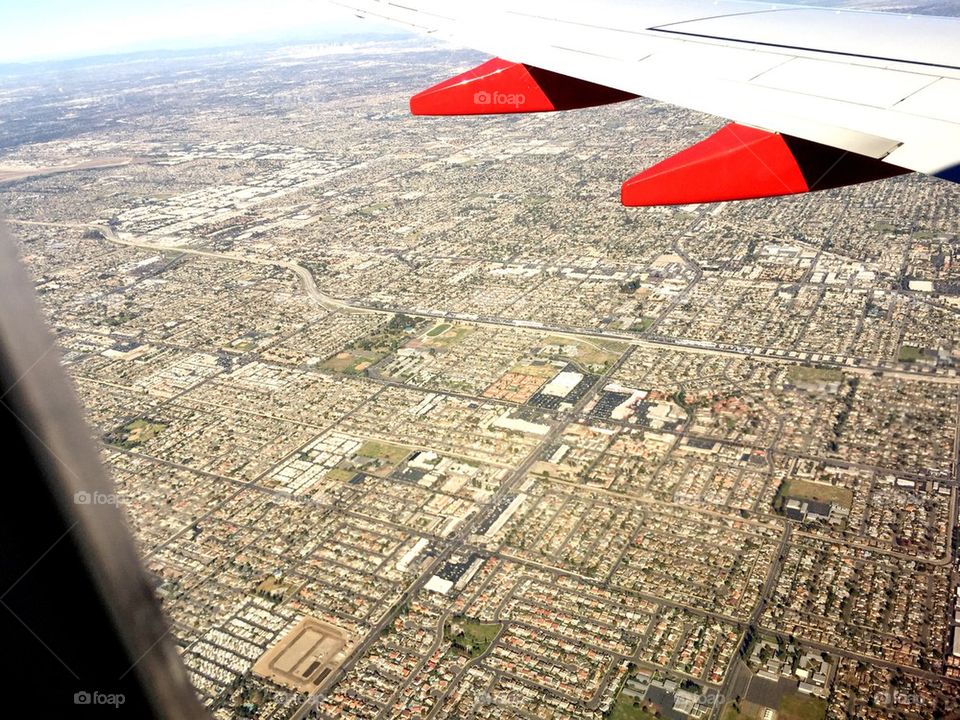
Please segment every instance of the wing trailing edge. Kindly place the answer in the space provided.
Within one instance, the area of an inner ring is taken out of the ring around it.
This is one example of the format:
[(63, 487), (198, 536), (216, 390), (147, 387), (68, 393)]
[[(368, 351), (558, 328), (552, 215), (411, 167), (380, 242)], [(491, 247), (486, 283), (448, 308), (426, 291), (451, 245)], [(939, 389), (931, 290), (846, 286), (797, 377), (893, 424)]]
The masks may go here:
[[(613, 88), (629, 97), (642, 96), (782, 134), (781, 152), (792, 156), (801, 139), (812, 144), (814, 158), (829, 159), (827, 181), (811, 170), (787, 187), (803, 192), (898, 174), (906, 169), (959, 183), (960, 175), (960, 19), (787, 6), (743, 0), (686, 0), (677, 4), (655, 0), (594, 0), (536, 0), (472, 3), (439, 0), (333, 0), (364, 15), (384, 19), (516, 62), (510, 72), (498, 66), (477, 68), (480, 81), (502, 96), (464, 94), (463, 78), (441, 83), (440, 97), (417, 97), (417, 112), (433, 114), (490, 114), (506, 112), (540, 112), (601, 104), (578, 99), (574, 104), (557, 102), (541, 83), (522, 74), (555, 73), (564, 89), (578, 81), (592, 88)], [(706, 199), (787, 193), (782, 182), (739, 182), (733, 177), (724, 192), (700, 192)], [(892, 166), (887, 172), (867, 160), (852, 159), (847, 152)], [(777, 157), (773, 140), (757, 146)], [(642, 177), (646, 182), (666, 169), (660, 166)], [(749, 175), (746, 164), (733, 174)], [(542, 91), (527, 93), (516, 88), (532, 87)], [(639, 178), (629, 186), (638, 192)]]
[[(763, 198), (824, 190), (897, 176), (911, 171), (872, 158), (796, 137), (731, 123), (710, 137), (626, 181), (621, 190), (622, 204), (632, 207), (687, 204)], [(587, 108), (635, 99), (636, 95), (521, 63), (494, 58), (477, 67), (442, 82), (412, 97), (410, 103), (411, 113), (420, 116), (455, 116), (547, 112)]]

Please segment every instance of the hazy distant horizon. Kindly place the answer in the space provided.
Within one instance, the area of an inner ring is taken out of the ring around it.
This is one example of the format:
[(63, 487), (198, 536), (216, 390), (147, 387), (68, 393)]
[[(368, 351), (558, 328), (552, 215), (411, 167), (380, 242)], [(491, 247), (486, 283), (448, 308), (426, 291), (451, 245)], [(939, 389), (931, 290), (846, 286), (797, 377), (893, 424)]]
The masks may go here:
[(119, 0), (98, 0), (81, 5), (62, 0), (40, 0), (34, 3), (3, 7), (0, 11), (0, 65), (21, 64), (149, 52), (200, 50), (257, 43), (325, 41), (358, 34), (398, 32), (395, 27), (355, 17), (347, 10), (320, 0), (209, 0), (194, 4), (186, 0), (169, 0), (162, 4), (142, 3), (134, 7)]
[[(141, 4), (135, 8), (119, 0), (100, 0), (80, 6), (67, 0), (41, 0), (35, 3), (0, 9), (0, 66), (20, 65), (155, 52), (197, 51), (251, 44), (324, 42), (352, 36), (381, 34), (404, 35), (405, 30), (389, 24), (357, 18), (346, 9), (318, 0), (207, 0), (199, 5), (185, 0), (170, 0), (162, 5)], [(889, 0), (792, 0), (787, 4), (930, 14), (960, 15), (960, 0), (921, 0), (916, 2)]]
[(290, 35), (273, 38), (238, 38), (211, 44), (195, 44), (187, 42), (180, 45), (145, 47), (141, 49), (120, 50), (72, 56), (16, 61), (0, 61), (0, 72), (15, 75), (37, 69), (51, 69), (60, 66), (82, 66), (103, 63), (120, 63), (203, 56), (213, 53), (239, 52), (245, 50), (329, 46), (365, 44), (381, 42), (400, 42), (417, 36), (402, 29), (378, 26), (376, 30), (340, 33), (331, 35)]

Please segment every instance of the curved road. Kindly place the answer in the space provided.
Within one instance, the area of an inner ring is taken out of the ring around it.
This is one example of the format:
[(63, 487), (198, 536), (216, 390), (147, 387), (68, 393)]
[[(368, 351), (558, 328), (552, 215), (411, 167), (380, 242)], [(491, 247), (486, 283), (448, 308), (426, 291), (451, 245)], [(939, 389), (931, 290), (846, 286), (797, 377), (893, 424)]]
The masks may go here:
[(292, 261), (276, 260), (244, 255), (208, 251), (185, 247), (165, 245), (157, 243), (123, 239), (118, 236), (114, 229), (108, 226), (94, 226), (108, 241), (119, 245), (141, 249), (188, 254), (220, 260), (243, 262), (264, 266), (285, 268), (295, 274), (304, 292), (326, 310), (360, 314), (374, 314), (381, 311), (355, 306), (327, 295), (319, 290), (310, 271), (304, 267)]

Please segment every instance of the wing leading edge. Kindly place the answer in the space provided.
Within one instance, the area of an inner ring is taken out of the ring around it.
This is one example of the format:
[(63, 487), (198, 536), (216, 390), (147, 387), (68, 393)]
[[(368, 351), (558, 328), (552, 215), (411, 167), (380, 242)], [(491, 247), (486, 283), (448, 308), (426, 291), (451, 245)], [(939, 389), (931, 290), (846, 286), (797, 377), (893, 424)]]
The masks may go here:
[(623, 101), (642, 95), (734, 120), (716, 135), (626, 182), (622, 194), (625, 204), (664, 204), (764, 197), (836, 187), (917, 171), (960, 183), (960, 20), (805, 8), (754, 2), (691, 0), (676, 2), (604, 0), (594, 3), (534, 0), (510, 7), (498, 0), (482, 4), (412, 0), (399, 4), (379, 0), (353, 1), (339, 4), (510, 59), (496, 59), (415, 96), (410, 106), (416, 114), (481, 114), (567, 110)]

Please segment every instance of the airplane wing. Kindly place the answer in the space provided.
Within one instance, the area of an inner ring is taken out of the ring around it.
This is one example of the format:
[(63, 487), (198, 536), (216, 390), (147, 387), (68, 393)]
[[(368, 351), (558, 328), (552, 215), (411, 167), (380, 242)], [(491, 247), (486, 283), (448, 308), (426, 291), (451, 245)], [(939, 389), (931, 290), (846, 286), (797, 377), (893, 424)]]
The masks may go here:
[(447, 0), (334, 0), (362, 15), (386, 19), (495, 55), (493, 60), (415, 96), (410, 105), (415, 114), (446, 115), (569, 110), (645, 96), (733, 120), (715, 135), (627, 181), (621, 195), (626, 205), (659, 205), (765, 197), (837, 187), (915, 171), (960, 183), (960, 19), (849, 11), (732, 0), (546, 0), (462, 2)]

